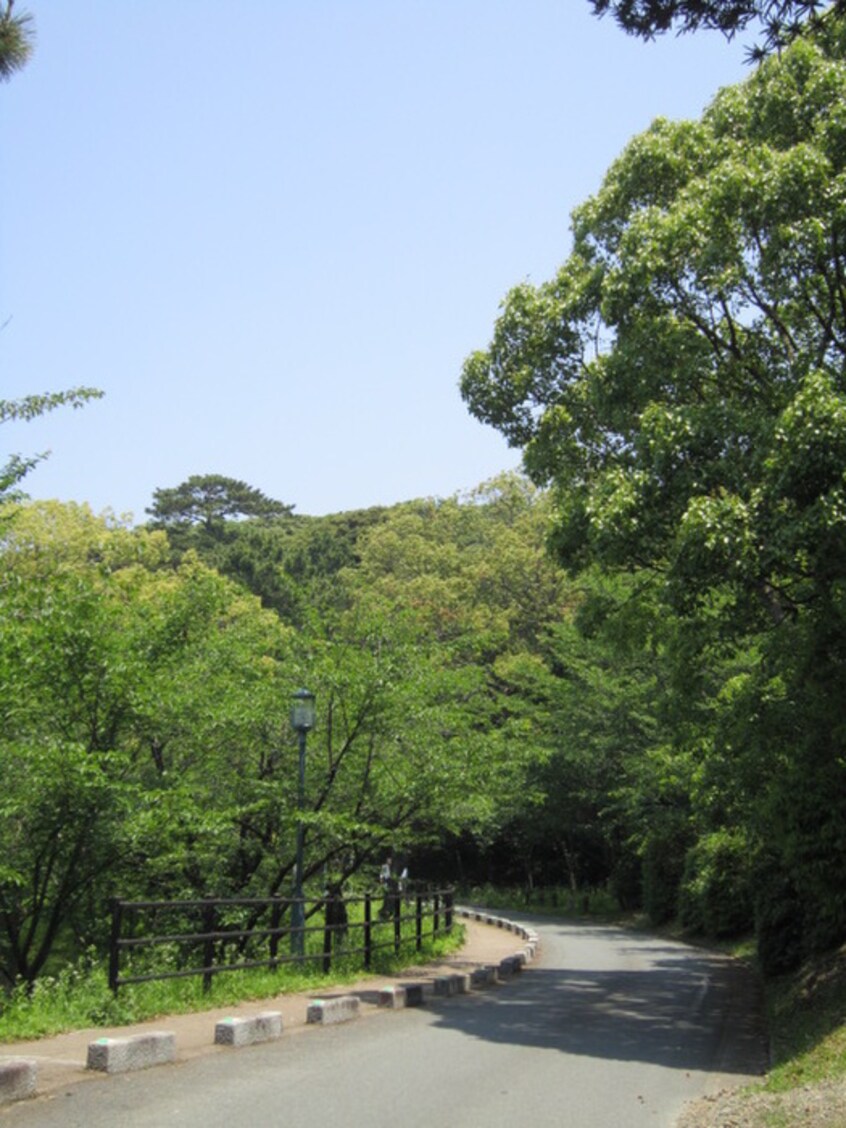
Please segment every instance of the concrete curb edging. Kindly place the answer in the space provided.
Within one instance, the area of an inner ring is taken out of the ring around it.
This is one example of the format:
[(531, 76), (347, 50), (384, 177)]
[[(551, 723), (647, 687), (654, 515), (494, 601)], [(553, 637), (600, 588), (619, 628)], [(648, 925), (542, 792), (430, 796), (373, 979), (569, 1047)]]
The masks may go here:
[(220, 1020), (215, 1024), (214, 1044), (237, 1047), (261, 1043), (277, 1039), (282, 1035), (283, 1023), (281, 1012), (268, 1011), (249, 1017), (231, 1017)]
[(306, 1021), (310, 1024), (330, 1025), (351, 1020), (358, 1017), (360, 1001), (356, 995), (347, 995), (335, 997), (315, 999), (308, 1004)]
[(378, 993), (377, 998), (377, 1005), (381, 1007), (385, 1007), (389, 1009), (401, 1009), (407, 1005), (407, 992), (405, 987), (401, 985), (393, 985), (381, 989)]
[[(539, 940), (538, 934), (535, 930), (513, 921), (473, 909), (458, 906), (455, 910), (457, 915), (489, 926), (501, 928), (515, 933), (525, 944), (512, 955), (505, 957), (494, 970), (493, 982), (507, 980), (524, 969), (535, 957)], [(479, 968), (471, 977), (476, 985), (490, 983), (489, 969)]]
[(437, 996), (450, 996), (467, 993), (470, 989), (470, 976), (466, 973), (458, 973), (434, 977), (433, 984), (434, 994)]
[(36, 1087), (37, 1067), (36, 1062), (30, 1059), (19, 1057), (1, 1057), (0, 1062), (0, 1105), (10, 1102), (20, 1100), (34, 1095)]
[[(330, 1025), (357, 1019), (362, 1012), (420, 1006), (508, 982), (536, 957), (538, 934), (518, 923), (472, 909), (456, 907), (454, 917), (474, 920), (485, 925), (515, 934), (515, 952), (490, 964), (477, 964), (472, 959), (465, 962), (466, 972), (439, 971), (427, 977), (424, 969), (409, 972), (422, 977), (347, 995), (318, 996), (303, 1000), (308, 1006), (304, 1017), (300, 1011), (293, 1015), (286, 1009), (284, 1023), (298, 1028), (305, 1017), (305, 1024)], [(65, 1060), (62, 1064), (78, 1070), (110, 1074), (140, 1070), (177, 1061), (176, 1033), (157, 1030), (114, 1037), (104, 1037), (80, 1046), (81, 1054), (73, 1063)], [(268, 1010), (252, 1015), (216, 1018), (212, 1044), (226, 1052), (225, 1047), (239, 1048), (279, 1039), (283, 1032), (283, 1016), (281, 1011)], [(54, 1059), (38, 1054), (27, 1058), (29, 1047), (19, 1056), (0, 1056), (0, 1105), (39, 1095), (39, 1067)], [(50, 1091), (56, 1077), (46, 1070), (41, 1083)], [(196, 1054), (200, 1044), (196, 1039), (182, 1053)], [(504, 945), (494, 944), (494, 948), (509, 950), (508, 940)], [(87, 1048), (87, 1061), (81, 1061)]]
[(88, 1045), (87, 1069), (109, 1073), (128, 1072), (175, 1061), (175, 1034), (168, 1032), (152, 1032), (121, 1038), (102, 1038)]
[(492, 965), (485, 965), (475, 969), (471, 974), (471, 982), (474, 987), (483, 987), (495, 985), (497, 982), (497, 968)]

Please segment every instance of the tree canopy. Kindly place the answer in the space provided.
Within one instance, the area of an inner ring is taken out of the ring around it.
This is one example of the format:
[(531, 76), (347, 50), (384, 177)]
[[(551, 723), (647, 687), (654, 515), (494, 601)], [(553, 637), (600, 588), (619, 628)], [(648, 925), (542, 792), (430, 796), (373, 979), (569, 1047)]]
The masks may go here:
[[(334, 598), (310, 601), (296, 630), (190, 548), (178, 553), (163, 530), (133, 529), (77, 506), (54, 503), (6, 505), (0, 529), (0, 847), (0, 980), (36, 979), (61, 950), (103, 942), (109, 895), (152, 897), (287, 893), (292, 875), (296, 822), (305, 823), (305, 881), (312, 889), (328, 872), (345, 881), (388, 850), (408, 850), (455, 833), (491, 834), (523, 788), (527, 763), (544, 752), (542, 736), (530, 739), (522, 711), (509, 703), (530, 628), (560, 607), (553, 599), (562, 577), (543, 553), (532, 489), (503, 483), (477, 502), (403, 505), (378, 521), (351, 514), (358, 557), (322, 552), (322, 537), (309, 535), (298, 548), (318, 547), (309, 567), (333, 577)], [(304, 812), (297, 805), (297, 740), (286, 720), (291, 691), (304, 684), (316, 693), (320, 719), (310, 740)], [(252, 543), (250, 524), (230, 520), (225, 544)], [(307, 592), (315, 574), (303, 572)]]
[[(61, 406), (81, 407), (90, 400), (103, 397), (102, 391), (88, 387), (78, 387), (59, 392), (29, 395), (17, 400), (0, 400), (0, 424), (15, 420), (30, 420)], [(47, 457), (47, 452), (26, 456), (19, 454), (9, 455), (4, 464), (0, 466), (0, 501), (11, 498), (22, 480), (36, 465)]]
[(200, 525), (208, 532), (220, 527), (223, 521), (249, 517), (260, 518), (288, 516), (294, 507), (269, 498), (258, 489), (242, 481), (221, 475), (192, 475), (184, 482), (174, 488), (159, 488), (154, 491), (152, 506), (146, 510), (155, 523), (164, 527)]
[(843, 278), (846, 69), (843, 58), (843, 24), (824, 39), (801, 41), (742, 85), (721, 92), (699, 123), (658, 120), (613, 164), (598, 195), (574, 212), (574, 250), (554, 280), (538, 287), (520, 285), (507, 296), (490, 348), (467, 359), (461, 388), (471, 411), (525, 449), (526, 466), (536, 482), (554, 484), (558, 501), (556, 543), (561, 559), (574, 569), (593, 559), (612, 565), (648, 564), (662, 569), (682, 605), (717, 585), (729, 587), (778, 621), (821, 595), (842, 549), (843, 384), (846, 353), (846, 291)]
[[(630, 798), (663, 791), (678, 812), (670, 853), (717, 872), (727, 849), (758, 863), (757, 890), (789, 889), (796, 934), (823, 944), (846, 933), (846, 906), (838, 877), (846, 860), (846, 779), (843, 775), (846, 530), (846, 144), (846, 21), (832, 18), (762, 64), (744, 84), (721, 91), (698, 123), (658, 120), (613, 163), (598, 194), (573, 213), (573, 250), (555, 279), (538, 287), (521, 284), (506, 297), (489, 349), (467, 358), (461, 388), (470, 410), (522, 447), (529, 475), (555, 493), (552, 546), (571, 573), (646, 574), (666, 616), (662, 652), (668, 676), (663, 734), (636, 766)], [(758, 906), (764, 948), (781, 917)], [(744, 829), (744, 842), (720, 836)]]
[(846, 4), (839, 0), (832, 4), (829, 0), (590, 0), (594, 13), (599, 16), (610, 14), (625, 31), (645, 39), (651, 39), (672, 29), (682, 33), (700, 30), (717, 30), (730, 37), (756, 22), (762, 26), (764, 36), (762, 45), (752, 52), (754, 58), (781, 48), (797, 36), (805, 22), (817, 23), (828, 10), (841, 15), (846, 9)]
[(5, 9), (0, 12), (0, 80), (7, 80), (28, 62), (33, 50), (34, 33), (31, 15), (25, 12), (14, 13), (15, 0), (6, 0)]

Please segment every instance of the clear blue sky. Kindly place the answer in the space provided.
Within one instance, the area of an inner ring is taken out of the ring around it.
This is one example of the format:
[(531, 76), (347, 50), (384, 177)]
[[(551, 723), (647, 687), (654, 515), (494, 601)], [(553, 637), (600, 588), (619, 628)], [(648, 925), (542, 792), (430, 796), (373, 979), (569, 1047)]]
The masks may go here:
[(593, 192), (624, 143), (657, 116), (696, 118), (719, 87), (744, 78), (743, 48), (709, 33), (645, 44), (592, 17), (585, 0), (28, 0), (18, 0), (37, 22), (36, 54), (27, 68), (0, 88), (0, 323), (0, 399), (87, 383), (106, 391), (104, 400), (0, 431), (2, 451), (53, 453), (26, 481), (32, 497), (82, 501), (142, 520), (155, 488), (177, 485), (192, 474), (218, 473), (239, 478), (306, 514), (320, 514), (429, 496), (447, 497), (519, 464), (519, 454), (468, 415), (457, 390), (463, 357), (487, 344), (500, 301), (512, 284), (549, 278), (568, 252), (570, 210)]

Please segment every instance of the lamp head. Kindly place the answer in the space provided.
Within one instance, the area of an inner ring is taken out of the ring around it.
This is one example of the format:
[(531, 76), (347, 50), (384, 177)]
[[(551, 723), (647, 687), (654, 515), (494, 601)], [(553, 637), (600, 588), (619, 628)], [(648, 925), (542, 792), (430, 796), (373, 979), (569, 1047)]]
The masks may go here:
[(293, 695), (293, 704), (291, 710), (291, 726), (298, 731), (308, 731), (314, 727), (316, 719), (315, 695), (306, 689), (299, 689)]

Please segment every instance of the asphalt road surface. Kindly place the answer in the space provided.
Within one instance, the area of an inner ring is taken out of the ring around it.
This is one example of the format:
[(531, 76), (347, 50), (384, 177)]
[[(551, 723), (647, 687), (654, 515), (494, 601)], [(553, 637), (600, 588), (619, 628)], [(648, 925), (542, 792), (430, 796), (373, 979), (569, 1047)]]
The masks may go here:
[(240, 1125), (304, 1128), (470, 1128), (635, 1128), (673, 1125), (685, 1101), (747, 1079), (767, 1068), (755, 983), (743, 968), (715, 954), (618, 928), (533, 922), (541, 938), (539, 957), (527, 970), (506, 985), (334, 1027), (312, 1028), (273, 1043), (221, 1053), (141, 1073), (113, 1076), (71, 1088), (53, 1097), (11, 1105), (0, 1117), (2, 1125), (47, 1128), (213, 1128)]

